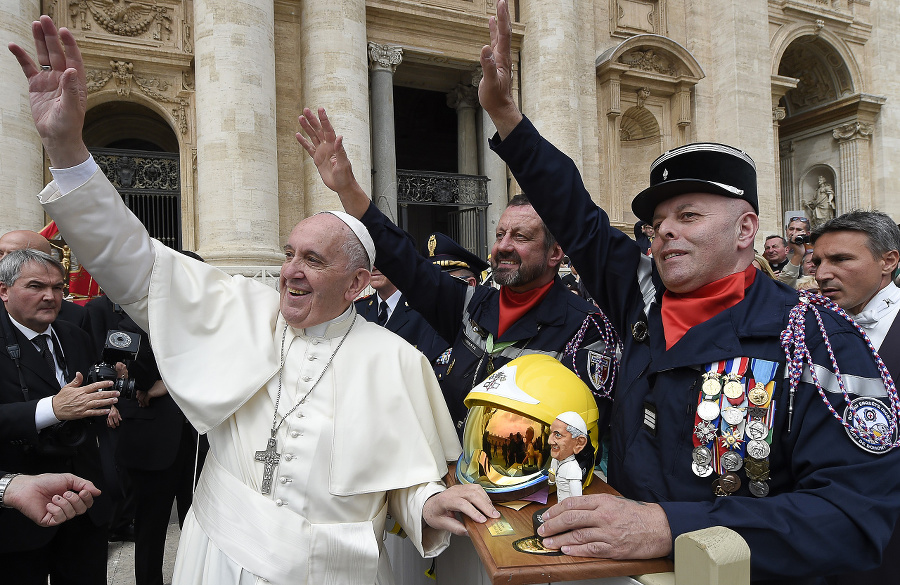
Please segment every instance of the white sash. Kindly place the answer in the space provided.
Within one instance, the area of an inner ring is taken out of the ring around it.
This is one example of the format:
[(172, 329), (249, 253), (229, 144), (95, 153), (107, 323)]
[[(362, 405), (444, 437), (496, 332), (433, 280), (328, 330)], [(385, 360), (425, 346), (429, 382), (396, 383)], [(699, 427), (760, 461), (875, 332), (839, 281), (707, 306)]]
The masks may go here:
[(216, 546), (242, 568), (276, 585), (295, 585), (307, 582), (309, 553), (310, 523), (302, 516), (285, 508), (277, 506), (274, 501), (251, 489), (224, 469), (209, 452), (193, 500), (193, 510), (198, 523)]

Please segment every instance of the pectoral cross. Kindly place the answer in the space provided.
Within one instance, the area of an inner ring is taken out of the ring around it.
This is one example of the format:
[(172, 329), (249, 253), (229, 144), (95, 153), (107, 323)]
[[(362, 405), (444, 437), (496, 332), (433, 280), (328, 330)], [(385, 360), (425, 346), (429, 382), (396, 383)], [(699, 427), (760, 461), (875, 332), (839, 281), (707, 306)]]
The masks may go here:
[(280, 459), (280, 455), (276, 450), (276, 441), (273, 431), (273, 435), (268, 441), (266, 449), (261, 451), (256, 451), (255, 456), (256, 461), (264, 462), (264, 470), (261, 488), (261, 494), (270, 494), (274, 471)]

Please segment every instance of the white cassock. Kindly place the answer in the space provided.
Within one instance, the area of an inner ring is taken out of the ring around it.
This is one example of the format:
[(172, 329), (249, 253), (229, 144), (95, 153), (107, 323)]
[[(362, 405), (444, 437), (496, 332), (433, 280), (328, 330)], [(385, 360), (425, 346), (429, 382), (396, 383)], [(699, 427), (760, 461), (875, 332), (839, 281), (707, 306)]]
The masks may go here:
[[(162, 377), (172, 396), (198, 431), (209, 433), (210, 451), (181, 537), (173, 584), (248, 584), (391, 583), (393, 579), (382, 542), (386, 513), (399, 521), (421, 554), (434, 557), (447, 547), (450, 534), (423, 526), (422, 509), (426, 498), (442, 490), (447, 461), (456, 460), (461, 448), (434, 374), (425, 356), (394, 334), (357, 316), (353, 307), (331, 322), (299, 331), (287, 326), (279, 312), (279, 294), (269, 287), (188, 258), (149, 238), (142, 225), (127, 209), (102, 172), (96, 170), (85, 183), (62, 196), (54, 180), (39, 196), (78, 258), (106, 292), (149, 332)], [(270, 495), (260, 495), (264, 466), (253, 457), (268, 444), (280, 380), (282, 388), (278, 421), (309, 392), (307, 399), (281, 423), (276, 436), (281, 459), (276, 468)], [(282, 335), (286, 357), (283, 375), (279, 376)], [(350, 332), (329, 367), (329, 361), (349, 328)], [(90, 171), (92, 160), (73, 168)]]
[(552, 458), (550, 469), (551, 478), (555, 476), (557, 500), (559, 503), (570, 496), (582, 496), (582, 471), (573, 454), (561, 461)]

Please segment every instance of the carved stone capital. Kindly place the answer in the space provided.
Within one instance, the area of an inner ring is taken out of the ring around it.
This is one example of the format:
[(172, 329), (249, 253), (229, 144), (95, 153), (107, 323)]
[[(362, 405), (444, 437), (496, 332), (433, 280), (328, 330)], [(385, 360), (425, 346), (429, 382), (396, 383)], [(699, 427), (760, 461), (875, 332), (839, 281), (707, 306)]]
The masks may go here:
[(482, 66), (478, 65), (472, 73), (471, 80), (471, 85), (476, 88), (479, 86), (480, 82), (484, 75)]
[(460, 84), (447, 94), (447, 106), (458, 110), (465, 108), (475, 108), (478, 104), (477, 88)]
[(388, 70), (393, 74), (396, 70), (397, 66), (402, 62), (402, 47), (385, 45), (369, 42), (368, 47), (369, 67), (373, 70)]
[(874, 130), (874, 126), (873, 125), (860, 122), (851, 122), (838, 127), (833, 130), (833, 138), (837, 140), (848, 140), (858, 138), (862, 138), (866, 139), (871, 136)]
[(782, 107), (773, 107), (772, 112), (774, 122), (778, 122), (786, 118), (786, 108)]

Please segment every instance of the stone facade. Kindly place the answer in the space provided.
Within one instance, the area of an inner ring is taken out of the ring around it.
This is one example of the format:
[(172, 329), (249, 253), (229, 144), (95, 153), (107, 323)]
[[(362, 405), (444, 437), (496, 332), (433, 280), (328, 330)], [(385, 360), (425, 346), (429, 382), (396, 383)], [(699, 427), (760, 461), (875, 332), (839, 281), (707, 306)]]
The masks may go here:
[[(519, 188), (485, 145), (493, 126), (472, 100), (481, 46), (488, 42), (487, 17), (495, 11), (495, 0), (277, 0), (270, 4), (241, 0), (51, 0), (0, 0), (0, 28), (9, 40), (29, 44), (27, 22), (46, 12), (75, 32), (85, 56), (89, 82), (87, 136), (104, 145), (131, 134), (180, 153), (181, 245), (235, 270), (280, 264), (280, 246), (299, 219), (338, 204), (294, 139), (302, 106), (326, 106), (346, 145), (360, 182), (393, 217), (398, 217), (393, 87), (444, 92), (457, 117), (457, 173), (489, 177), (485, 231), (491, 235), (506, 199)], [(515, 90), (523, 110), (549, 139), (576, 161), (595, 200), (607, 209), (615, 225), (631, 233), (630, 199), (647, 184), (649, 163), (665, 150), (692, 141), (724, 142), (746, 150), (758, 164), (761, 216), (760, 237), (781, 232), (785, 217), (814, 195), (820, 175), (833, 187), (836, 211), (876, 207), (900, 219), (900, 61), (892, 57), (900, 34), (900, 15), (893, 3), (862, 0), (520, 0), (512, 3)], [(0, 92), (0, 196), (6, 211), (0, 218), (0, 230), (42, 227), (44, 219), (32, 196), (47, 178), (46, 163), (31, 125), (26, 88), (14, 60), (7, 56), (0, 66), (8, 81)]]

